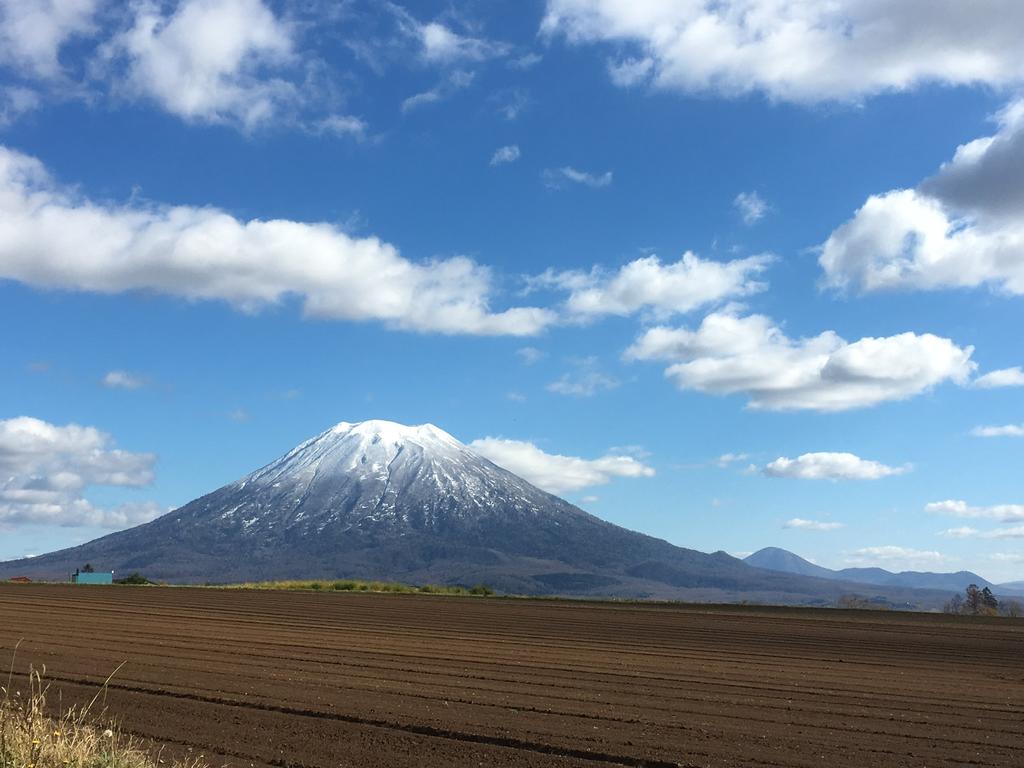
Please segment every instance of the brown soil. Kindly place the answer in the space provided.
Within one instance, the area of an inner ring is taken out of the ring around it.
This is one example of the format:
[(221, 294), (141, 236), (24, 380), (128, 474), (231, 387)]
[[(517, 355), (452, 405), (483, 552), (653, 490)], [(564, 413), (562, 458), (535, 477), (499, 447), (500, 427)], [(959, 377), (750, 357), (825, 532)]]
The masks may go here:
[(106, 695), (106, 705), (124, 729), (177, 753), (203, 754), (213, 765), (333, 768), (500, 766), (872, 766), (1024, 766), (1024, 622), (931, 615), (742, 607), (661, 606), (391, 595), (29, 585), (0, 587), (0, 662), (6, 670), (15, 643), (24, 637), (15, 665), (15, 687), (25, 684), (28, 664), (45, 665), (54, 703), (58, 688), (65, 703), (93, 697), (98, 685), (123, 662)]

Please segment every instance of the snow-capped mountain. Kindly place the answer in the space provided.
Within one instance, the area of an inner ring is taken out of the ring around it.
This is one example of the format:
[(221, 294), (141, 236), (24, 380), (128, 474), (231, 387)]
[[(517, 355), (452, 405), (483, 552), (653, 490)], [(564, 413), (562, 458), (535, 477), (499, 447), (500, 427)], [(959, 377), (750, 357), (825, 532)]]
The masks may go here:
[(374, 420), (353, 424), (343, 422), (304, 443), (276, 461), (209, 496), (189, 510), (192, 520), (205, 520), (212, 514), (217, 526), (244, 536), (264, 539), (346, 533), (363, 535), (406, 531), (433, 532), (476, 527), (499, 518), (526, 525), (547, 514), (579, 517), (582, 513), (478, 455), (444, 431), (430, 424), (410, 427), (387, 421)]
[(724, 553), (704, 554), (610, 524), (542, 490), (479, 455), (434, 425), (406, 426), (386, 421), (339, 423), (262, 468), (151, 522), (77, 547), (30, 559), (0, 564), (0, 577), (23, 575), (59, 578), (88, 562), (98, 569), (124, 574), (138, 571), (153, 579), (191, 583), (273, 579), (351, 577), (454, 584), (486, 583), (507, 592), (611, 595), (724, 600), (746, 598), (794, 602), (828, 602), (843, 592), (841, 583), (753, 568)]

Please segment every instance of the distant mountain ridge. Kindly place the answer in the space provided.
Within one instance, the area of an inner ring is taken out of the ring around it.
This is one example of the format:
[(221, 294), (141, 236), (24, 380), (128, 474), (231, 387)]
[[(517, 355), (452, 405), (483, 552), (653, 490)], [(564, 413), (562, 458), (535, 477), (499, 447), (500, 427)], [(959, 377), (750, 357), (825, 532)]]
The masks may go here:
[[(70, 549), (0, 565), (0, 578), (22, 575), (60, 580), (85, 563), (124, 575), (137, 571), (149, 578), (180, 583), (215, 583), (302, 578), (358, 578), (465, 585), (484, 583), (504, 592), (717, 601), (745, 600), (827, 605), (858, 587), (850, 583), (753, 567), (723, 552), (705, 554), (608, 523), (541, 489), (491, 462), (434, 425), (409, 426), (377, 420), (335, 425), (262, 468), (150, 522)], [(871, 590), (898, 605), (934, 608), (948, 593), (922, 593), (895, 586)]]
[(775, 547), (766, 547), (744, 558), (744, 562), (759, 568), (781, 572), (879, 586), (961, 591), (970, 584), (997, 589), (997, 585), (970, 571), (961, 571), (949, 573), (906, 571), (895, 573), (878, 567), (850, 568), (835, 570), (819, 566), (787, 550)]

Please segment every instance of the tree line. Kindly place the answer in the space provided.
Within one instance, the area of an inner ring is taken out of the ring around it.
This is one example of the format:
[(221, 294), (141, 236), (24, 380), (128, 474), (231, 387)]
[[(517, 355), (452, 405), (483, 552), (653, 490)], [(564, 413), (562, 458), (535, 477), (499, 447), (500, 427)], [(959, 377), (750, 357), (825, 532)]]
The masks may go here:
[(984, 616), (1005, 616), (1016, 618), (1024, 614), (1024, 610), (1019, 602), (1015, 600), (1000, 600), (994, 595), (989, 587), (980, 588), (975, 584), (970, 584), (965, 590), (963, 595), (959, 594), (954, 595), (944, 606), (944, 612), (950, 614)]

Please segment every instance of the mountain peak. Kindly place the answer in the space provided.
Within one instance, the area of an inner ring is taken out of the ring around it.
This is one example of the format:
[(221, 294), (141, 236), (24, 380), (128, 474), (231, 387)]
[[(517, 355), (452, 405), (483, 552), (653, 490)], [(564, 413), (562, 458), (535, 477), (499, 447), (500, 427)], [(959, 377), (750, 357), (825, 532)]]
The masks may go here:
[(450, 434), (430, 423), (415, 425), (406, 425), (393, 421), (378, 419), (372, 419), (353, 423), (343, 421), (337, 424), (325, 433), (337, 437), (353, 435), (387, 443), (421, 443), (427, 441), (439, 441), (462, 446), (460, 442)]

